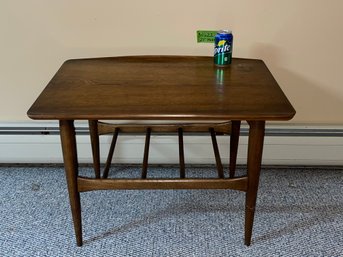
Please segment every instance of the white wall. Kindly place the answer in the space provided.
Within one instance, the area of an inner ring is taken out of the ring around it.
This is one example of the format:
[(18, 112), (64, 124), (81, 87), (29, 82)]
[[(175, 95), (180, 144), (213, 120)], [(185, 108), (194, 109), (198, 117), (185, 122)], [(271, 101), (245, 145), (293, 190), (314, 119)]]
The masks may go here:
[(234, 57), (263, 58), (297, 110), (297, 114), (292, 123), (330, 123), (343, 124), (343, 116), (340, 112), (343, 108), (343, 76), (342, 67), (343, 53), (342, 48), (343, 0), (258, 0), (244, 0), (240, 1), (226, 0), (209, 1), (193, 0), (176, 0), (172, 1), (146, 0), (117, 1), (113, 0), (60, 0), (56, 1), (40, 0), (0, 0), (0, 85), (1, 89), (0, 102), (0, 121), (27, 121), (26, 111), (65, 59), (83, 57), (152, 54), (212, 55), (212, 46), (208, 44), (196, 44), (195, 33), (196, 29), (212, 29), (231, 28), (234, 34)]

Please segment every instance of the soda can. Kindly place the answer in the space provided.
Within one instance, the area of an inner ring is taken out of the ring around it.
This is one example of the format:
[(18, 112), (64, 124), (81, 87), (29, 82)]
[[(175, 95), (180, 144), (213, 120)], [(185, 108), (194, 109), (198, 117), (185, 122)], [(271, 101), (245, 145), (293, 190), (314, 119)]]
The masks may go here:
[(217, 66), (224, 67), (230, 64), (231, 64), (232, 58), (233, 38), (232, 32), (229, 30), (219, 30), (215, 37), (214, 48), (214, 64)]

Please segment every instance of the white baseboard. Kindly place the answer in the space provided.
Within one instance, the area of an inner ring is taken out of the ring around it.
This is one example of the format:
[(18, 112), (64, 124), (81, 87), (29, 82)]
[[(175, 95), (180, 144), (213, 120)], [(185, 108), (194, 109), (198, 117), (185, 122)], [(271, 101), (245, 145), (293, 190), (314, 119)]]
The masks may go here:
[[(343, 165), (343, 144), (342, 127), (336, 126), (321, 126), (273, 125), (266, 127), (273, 131), (281, 131), (281, 133), (266, 133), (263, 157), (263, 164), (272, 165)], [(46, 127), (37, 126), (38, 123), (12, 124), (0, 125), (0, 163), (63, 163), (59, 136), (56, 132), (57, 128), (56, 123), (49, 124), (48, 132), (52, 130), (56, 133), (44, 132)], [(215, 164), (210, 136), (196, 136), (192, 135), (184, 137), (186, 164)], [(176, 136), (152, 136), (149, 157), (149, 163), (178, 164), (178, 142)], [(138, 135), (125, 135), (118, 138), (113, 163), (141, 163), (143, 158), (144, 136)], [(91, 163), (92, 159), (89, 135), (80, 133), (77, 137), (78, 147), (78, 155), (80, 163)], [(229, 136), (217, 136), (218, 144), (223, 164), (228, 164)], [(240, 139), (237, 163), (245, 165), (247, 156), (247, 135), (243, 133)], [(110, 136), (101, 136), (101, 151), (102, 161), (105, 161), (111, 140)], [(44, 129), (42, 133), (37, 133), (39, 127)]]

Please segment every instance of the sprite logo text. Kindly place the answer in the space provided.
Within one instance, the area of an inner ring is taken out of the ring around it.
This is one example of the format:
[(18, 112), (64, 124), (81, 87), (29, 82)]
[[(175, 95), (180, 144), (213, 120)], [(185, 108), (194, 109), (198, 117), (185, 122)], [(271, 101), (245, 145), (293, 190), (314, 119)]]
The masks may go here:
[(227, 44), (227, 41), (225, 40), (220, 40), (217, 44), (214, 50), (214, 55), (228, 53), (232, 52), (231, 51), (231, 45)]

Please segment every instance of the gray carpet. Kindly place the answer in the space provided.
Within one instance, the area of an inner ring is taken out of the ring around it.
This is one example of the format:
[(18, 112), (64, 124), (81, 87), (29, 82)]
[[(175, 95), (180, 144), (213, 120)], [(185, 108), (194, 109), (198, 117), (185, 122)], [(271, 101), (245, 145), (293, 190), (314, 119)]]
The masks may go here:
[[(343, 256), (343, 170), (337, 169), (264, 168), (262, 172), (253, 235), (252, 246), (246, 247), (243, 242), (244, 193), (226, 190), (218, 190), (122, 191), (105, 191), (89, 192), (81, 194), (83, 223), (84, 246), (76, 248), (63, 169), (58, 167), (0, 167), (0, 256), (121, 256), (157, 256), (184, 256), (188, 257), (219, 256)], [(213, 167), (187, 168), (187, 176), (214, 176)], [(177, 169), (172, 167), (152, 167), (149, 172), (150, 176), (168, 176), (172, 173), (177, 173)], [(116, 175), (132, 176), (140, 173), (139, 168), (120, 166), (116, 168)], [(81, 173), (90, 174), (91, 168), (82, 168)], [(240, 168), (239, 173), (245, 172)]]

